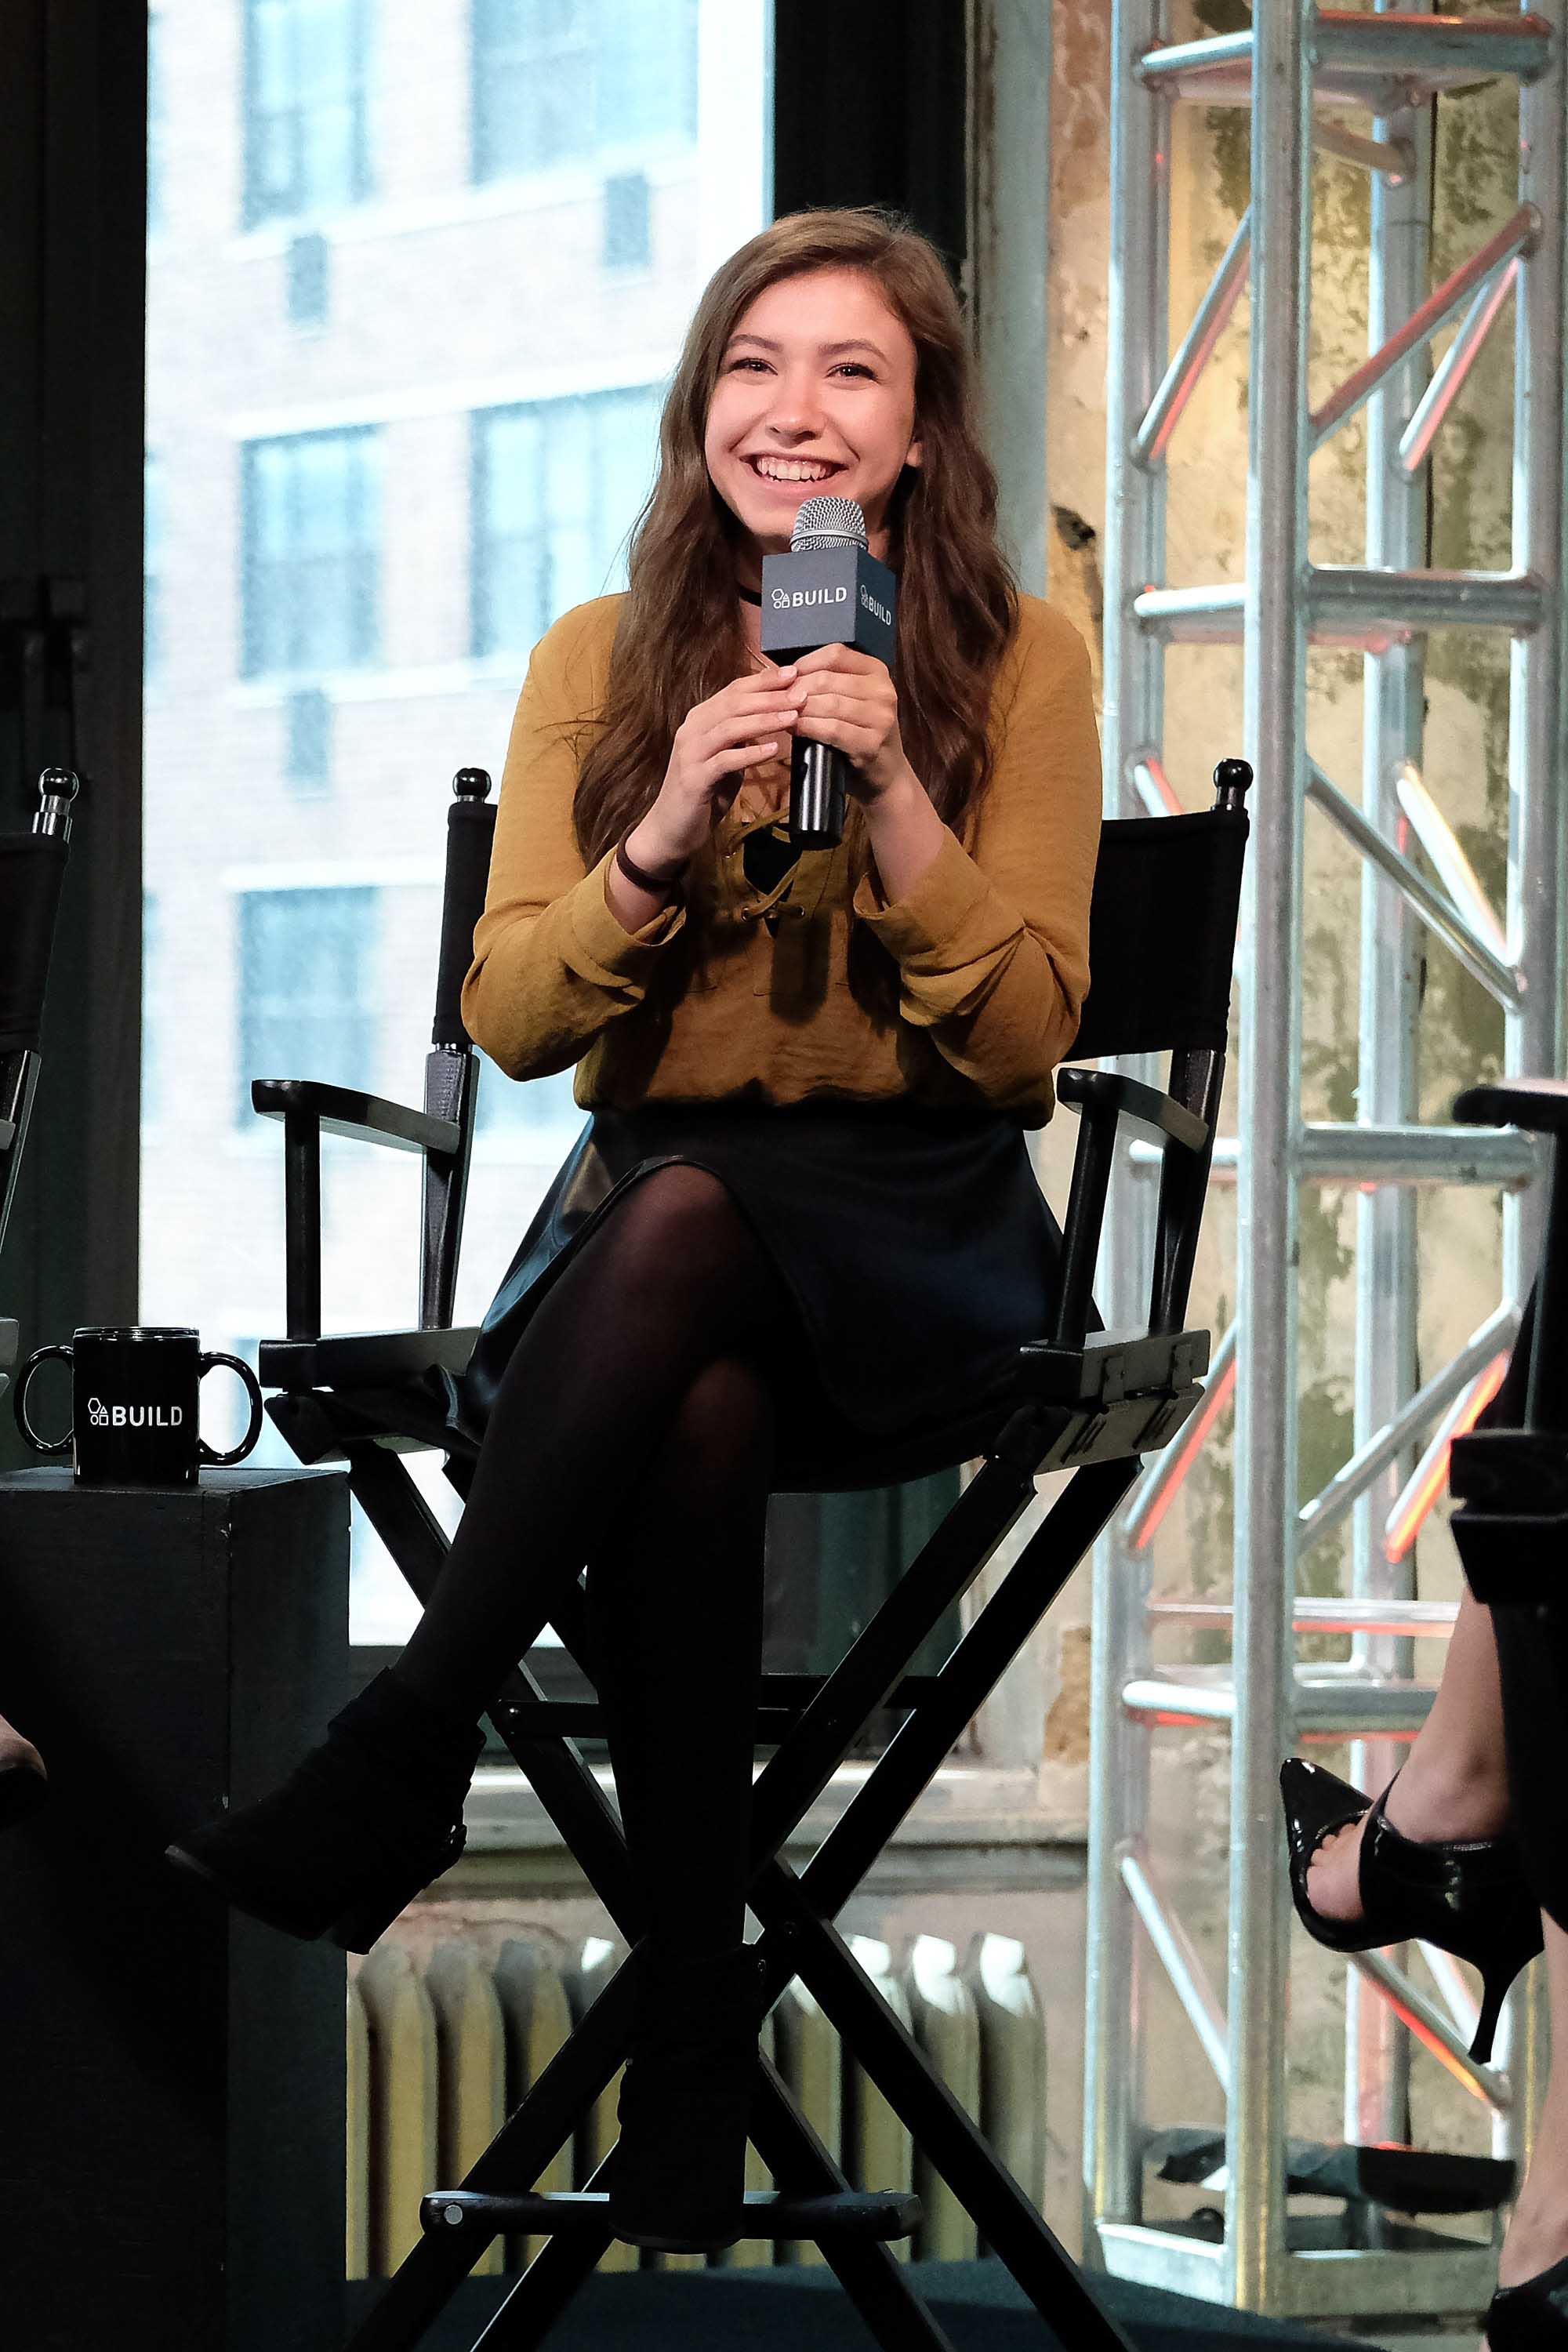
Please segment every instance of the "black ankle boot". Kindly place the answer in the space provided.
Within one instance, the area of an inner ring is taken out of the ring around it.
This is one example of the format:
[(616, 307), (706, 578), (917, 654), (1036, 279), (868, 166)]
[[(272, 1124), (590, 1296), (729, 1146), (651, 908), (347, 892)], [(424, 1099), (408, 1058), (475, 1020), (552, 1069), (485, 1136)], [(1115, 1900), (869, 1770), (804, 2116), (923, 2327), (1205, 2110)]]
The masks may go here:
[(328, 1736), (273, 1794), (192, 1832), (166, 1849), (168, 1861), (215, 1886), (235, 1907), (305, 1941), (326, 1937), (352, 1951), (365, 1951), (414, 1896), (458, 1859), (465, 1842), (461, 1808), (483, 1741), (479, 1730), (464, 1731), (438, 1717), (385, 1670), (330, 1722)]
[(746, 1948), (709, 1959), (680, 1964), (648, 1958), (639, 1983), (637, 2018), (619, 2100), (620, 2137), (614, 2155), (609, 2198), (609, 2221), (618, 2239), (644, 2247), (671, 2252), (701, 2252), (734, 2243), (742, 2226), (745, 2153), (762, 2007), (762, 1964), (753, 1951)]

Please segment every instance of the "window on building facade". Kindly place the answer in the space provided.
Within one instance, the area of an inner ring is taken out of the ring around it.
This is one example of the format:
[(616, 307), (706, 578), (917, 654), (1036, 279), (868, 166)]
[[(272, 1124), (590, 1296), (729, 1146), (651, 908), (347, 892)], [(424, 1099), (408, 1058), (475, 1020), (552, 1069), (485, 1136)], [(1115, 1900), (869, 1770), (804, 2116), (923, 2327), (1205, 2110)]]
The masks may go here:
[(378, 658), (381, 509), (378, 436), (370, 427), (253, 442), (245, 448), (241, 566), (243, 664), (247, 675), (362, 667)]
[(651, 144), (689, 144), (697, 136), (699, 0), (474, 0), (474, 177), (482, 180), (588, 161), (605, 151)]
[(576, 604), (623, 586), (625, 547), (654, 476), (660, 392), (649, 386), (482, 412), (474, 418), (472, 643), (476, 655), (530, 651), (554, 616)]
[(309, 1078), (375, 1092), (379, 1023), (371, 967), (377, 945), (381, 895), (374, 887), (255, 889), (238, 895), (238, 1035), (236, 1066), (236, 1117), (243, 1125), (251, 1119), (250, 1086), (253, 1078)]
[(369, 191), (367, 97), (368, 0), (247, 0), (246, 12), (245, 217), (247, 226), (339, 210), (362, 199)]

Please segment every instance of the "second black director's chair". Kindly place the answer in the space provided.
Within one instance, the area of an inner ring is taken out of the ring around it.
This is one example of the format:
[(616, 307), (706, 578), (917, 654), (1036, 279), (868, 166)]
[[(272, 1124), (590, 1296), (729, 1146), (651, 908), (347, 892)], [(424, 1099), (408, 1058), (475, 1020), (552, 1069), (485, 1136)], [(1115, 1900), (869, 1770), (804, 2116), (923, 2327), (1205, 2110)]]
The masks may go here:
[[(69, 846), (73, 803), (80, 787), (73, 771), (49, 768), (39, 776), (39, 806), (26, 833), (0, 835), (0, 1245), (4, 1243), (38, 1079), (45, 995)], [(26, 1817), (43, 1800), (47, 1785), (38, 1751), (0, 1716), (0, 1829)], [(19, 1328), (16, 1318), (0, 1314), (0, 1396), (7, 1390), (17, 1358)], [(0, 1626), (0, 1668), (4, 1667), (5, 1637)]]
[[(1250, 770), (1223, 762), (1210, 812), (1108, 824), (1102, 835), (1090, 922), (1092, 988), (1075, 1048), (1084, 1059), (1169, 1053), (1168, 1092), (1107, 1070), (1062, 1069), (1058, 1094), (1082, 1119), (1065, 1225), (1062, 1292), (1054, 1333), (1021, 1349), (1015, 1391), (954, 1453), (983, 1464), (865, 1631), (827, 1676), (764, 1676), (758, 1742), (773, 1749), (755, 1786), (750, 1907), (760, 1923), (766, 2005), (797, 1975), (1063, 2344), (1101, 2352), (1125, 2345), (1058, 2242), (848, 1951), (832, 1923), (1128, 1493), (1143, 1454), (1165, 1444), (1199, 1401), (1210, 1340), (1184, 1325), (1222, 1086)], [(461, 772), (452, 811), (437, 1011), (423, 1112), (309, 1082), (259, 1081), (253, 1102), (285, 1125), (289, 1335), (259, 1349), (271, 1415), (301, 1460), (345, 1459), (353, 1491), (417, 1596), (429, 1592), (447, 1541), (398, 1455), (412, 1444), (442, 1446), (459, 1491), (469, 1466), (451, 1435), (443, 1385), (460, 1371), (477, 1335), (449, 1328), (474, 1104), (474, 1062), (457, 1001), (483, 890), (492, 815), (481, 771)], [(485, 2347), (536, 2347), (608, 2246), (604, 2169), (588, 2192), (546, 2199), (531, 2189), (624, 2059), (639, 1927), (619, 1822), (573, 1742), (599, 1735), (597, 1705), (544, 1698), (525, 1655), (491, 1720), (633, 1950), (464, 2182), (424, 2200), (424, 2234), (353, 2339), (354, 2352), (402, 2352), (417, 2343), (496, 2236), (522, 2231), (548, 2241), (483, 2336)], [(778, 2189), (747, 2199), (754, 2235), (815, 2240), (887, 2352), (939, 2352), (948, 2340), (894, 2263), (887, 2243), (918, 2226), (919, 2205), (904, 2193), (855, 2194), (766, 2060), (760, 2060), (751, 2135)], [(320, 1336), (320, 1134), (323, 1128), (425, 1153), (420, 1329), (343, 1338)], [(1123, 1119), (1152, 1137), (1163, 1153), (1148, 1324), (1135, 1331), (1092, 1330), (1091, 1288), (1110, 1174)], [(912, 1675), (910, 1662), (982, 1572), (1033, 1498), (1037, 1475), (1057, 1469), (1075, 1474), (936, 1675)], [(899, 1727), (831, 1832), (799, 1874), (781, 1854), (871, 1717), (886, 1706)], [(582, 1591), (574, 1587), (552, 1612), (557, 1638), (585, 1664)], [(895, 1484), (898, 1463), (868, 1453), (861, 1485)]]

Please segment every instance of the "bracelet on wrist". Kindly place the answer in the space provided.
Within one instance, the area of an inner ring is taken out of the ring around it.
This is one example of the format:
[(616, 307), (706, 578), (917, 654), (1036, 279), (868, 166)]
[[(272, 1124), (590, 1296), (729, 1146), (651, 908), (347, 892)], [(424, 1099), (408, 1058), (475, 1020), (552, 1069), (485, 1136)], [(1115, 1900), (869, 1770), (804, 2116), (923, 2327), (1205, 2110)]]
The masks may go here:
[(615, 862), (628, 880), (636, 887), (651, 895), (658, 895), (673, 888), (679, 889), (684, 881), (687, 861), (671, 874), (655, 874), (637, 864), (628, 855), (626, 840), (623, 839), (618, 845), (615, 856)]

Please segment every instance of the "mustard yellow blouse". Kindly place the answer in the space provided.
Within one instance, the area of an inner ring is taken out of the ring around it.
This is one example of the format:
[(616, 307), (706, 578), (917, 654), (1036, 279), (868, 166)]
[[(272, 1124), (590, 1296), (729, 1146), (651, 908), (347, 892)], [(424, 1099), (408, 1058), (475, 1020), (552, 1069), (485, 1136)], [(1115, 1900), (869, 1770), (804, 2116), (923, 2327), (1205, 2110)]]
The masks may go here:
[[(461, 1003), (469, 1034), (501, 1068), (521, 1080), (576, 1066), (575, 1100), (585, 1108), (673, 1100), (789, 1104), (808, 1097), (1005, 1108), (1026, 1127), (1043, 1126), (1053, 1108), (1052, 1070), (1074, 1040), (1087, 988), (1089, 908), (1100, 819), (1100, 765), (1087, 650), (1072, 625), (1043, 602), (1026, 596), (994, 689), (989, 725), (996, 764), (984, 799), (903, 899), (886, 899), (874, 867), (852, 873), (849, 845), (806, 854), (769, 890), (752, 886), (742, 860), (746, 839), (774, 818), (731, 811), (689, 870), (688, 896), (634, 935), (625, 930), (605, 895), (609, 854), (586, 871), (573, 834), (573, 798), (585, 730), (603, 704), (620, 597), (605, 597), (569, 611), (536, 646), (516, 709), (503, 775), (487, 899)], [(752, 771), (747, 801), (783, 802), (788, 775), (783, 761)]]

